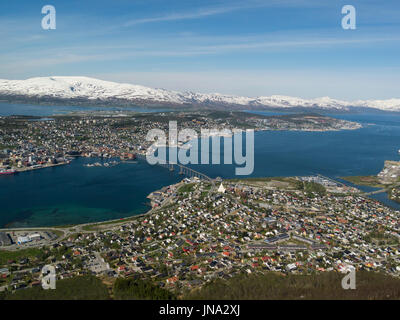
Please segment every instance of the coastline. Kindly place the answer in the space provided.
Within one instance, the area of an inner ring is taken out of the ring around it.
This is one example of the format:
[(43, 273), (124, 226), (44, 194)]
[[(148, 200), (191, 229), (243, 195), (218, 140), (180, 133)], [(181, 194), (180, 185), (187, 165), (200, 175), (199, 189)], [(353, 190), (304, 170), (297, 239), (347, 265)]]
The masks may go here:
[(19, 168), (15, 169), (16, 171), (16, 173), (20, 173), (25, 172), (36, 170), (44, 169), (54, 167), (61, 166), (65, 165), (70, 164), (71, 160), (68, 160), (68, 161), (60, 163), (54, 164), (47, 164), (42, 166), (42, 165), (38, 167), (31, 167)]
[[(21, 231), (28, 230), (26, 231), (41, 230), (58, 230), (76, 228), (81, 229), (85, 227), (94, 227), (103, 225), (114, 224), (118, 225), (137, 218), (141, 217), (146, 216), (156, 211), (160, 210), (171, 204), (167, 203), (159, 207), (152, 207), (147, 211), (143, 213), (138, 214), (121, 218), (106, 220), (95, 222), (73, 224), (65, 225), (58, 225), (42, 227), (38, 227), (4, 228), (0, 228), (0, 232), (1, 231), (9, 232), (14, 230), (17, 231)], [(277, 179), (297, 178), (294, 176), (287, 176), (283, 177), (256, 177), (244, 179), (224, 179), (223, 181), (227, 182), (232, 181), (245, 181), (248, 179), (266, 179), (272, 180)], [(367, 199), (371, 200), (376, 201), (387, 207), (391, 208), (393, 210), (398, 210), (379, 200), (366, 196)], [(147, 199), (152, 194), (160, 191), (160, 189), (157, 189), (148, 194)], [(183, 182), (181, 181), (172, 185), (167, 185), (163, 187), (180, 185)], [(95, 232), (99, 230), (91, 230), (85, 229), (84, 232)], [(355, 185), (349, 181), (342, 179), (351, 185)], [(336, 182), (341, 183), (330, 178), (328, 178)], [(388, 197), (389, 201), (391, 199)]]
[[(35, 227), (28, 227), (0, 228), (0, 232), (12, 233), (31, 232), (51, 232), (56, 234), (57, 238), (48, 241), (46, 245), (52, 245), (67, 240), (77, 234), (93, 234), (109, 231), (116, 230), (126, 224), (147, 216), (148, 216), (151, 221), (152, 214), (165, 210), (174, 205), (171, 201), (175, 195), (171, 194), (165, 197), (159, 206), (153, 206), (148, 211), (138, 214), (126, 217), (95, 222), (72, 224), (55, 226)], [(15, 243), (4, 247), (0, 247), (0, 252), (14, 252), (34, 249), (43, 245), (43, 243), (30, 243), (26, 245), (19, 245)], [(381, 201), (370, 197), (359, 194), (360, 196), (377, 203), (390, 209), (398, 212), (400, 211)], [(183, 180), (168, 186), (172, 188), (177, 191), (184, 182)], [(284, 178), (292, 178), (296, 179), (299, 177), (293, 176), (288, 177), (262, 177), (259, 179), (267, 179), (276, 180)], [(152, 191), (147, 197), (150, 199), (152, 194), (162, 192), (163, 188)], [(225, 179), (221, 181), (229, 184), (230, 179)], [(245, 183), (247, 179), (239, 179), (238, 183), (243, 182)], [(324, 177), (340, 184), (343, 184), (331, 178)]]
[[(280, 129), (266, 128), (251, 128), (256, 132), (280, 131), (297, 132), (335, 132), (353, 130), (358, 130), (364, 127), (363, 125), (357, 122), (352, 122), (356, 124), (354, 127), (337, 128), (321, 129), (292, 129), (284, 128)], [(172, 145), (169, 145), (168, 141), (164, 144), (154, 143), (154, 147), (160, 148), (168, 148), (189, 149), (191, 147), (190, 143), (193, 139), (188, 140), (180, 141), (180, 143)], [(229, 129), (232, 133), (217, 132), (208, 134), (207, 135), (201, 134), (196, 139), (208, 139), (213, 137), (232, 138), (235, 130), (242, 130), (243, 133), (248, 129)], [(190, 145), (185, 145), (188, 144)]]
[[(305, 131), (305, 132), (310, 130), (283, 130), (263, 129), (255, 129), (255, 131)], [(89, 223), (90, 225), (95, 224), (100, 224), (106, 222), (114, 221), (117, 222), (121, 220), (119, 219), (112, 219), (110, 220), (102, 220), (98, 222), (95, 222)], [(121, 219), (131, 219), (138, 216), (149, 213), (149, 211), (145, 212), (138, 215), (134, 215), (127, 217)], [(64, 165), (62, 164), (58, 164), (56, 165), (51, 165), (43, 167), (37, 168), (33, 168), (30, 170), (38, 169), (42, 169), (59, 165)], [(350, 129), (341, 129), (335, 130), (328, 129), (322, 131), (335, 131), (348, 130)], [(23, 170), (20, 172), (31, 171), (29, 170)], [(76, 224), (79, 225), (86, 225), (86, 223), (80, 224)], [(350, 130), (352, 130), (357, 129), (355, 128), (354, 128)], [(65, 163), (63, 164), (67, 164), (69, 163)], [(168, 185), (167, 183), (165, 186)], [(142, 155), (145, 156), (145, 154)]]

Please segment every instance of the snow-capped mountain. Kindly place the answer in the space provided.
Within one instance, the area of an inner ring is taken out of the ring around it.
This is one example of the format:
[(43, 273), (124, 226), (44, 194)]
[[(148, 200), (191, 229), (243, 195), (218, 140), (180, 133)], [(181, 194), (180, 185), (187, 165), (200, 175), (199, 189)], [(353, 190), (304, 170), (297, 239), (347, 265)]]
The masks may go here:
[(155, 89), (138, 85), (117, 83), (85, 77), (41, 77), (24, 80), (0, 80), (0, 98), (15, 99), (34, 99), (35, 101), (43, 99), (47, 101), (55, 100), (60, 101), (72, 101), (76, 100), (89, 102), (120, 103), (161, 104), (179, 106), (195, 105), (200, 106), (212, 106), (259, 109), (266, 108), (304, 108), (333, 109), (346, 111), (353, 107), (372, 108), (388, 111), (400, 111), (400, 99), (380, 100), (363, 100), (351, 102), (337, 100), (326, 97), (311, 99), (304, 99), (277, 95), (256, 97), (256, 98), (217, 94), (205, 94), (190, 92), (180, 92), (162, 89)]
[(103, 100), (111, 99), (132, 100), (147, 100), (159, 102), (169, 102), (181, 104), (184, 100), (180, 93), (161, 89), (154, 89), (137, 85), (123, 84), (84, 77), (41, 77), (37, 78), (32, 78), (25, 80), (0, 80), (0, 95), (20, 95), (30, 97), (49, 97), (65, 99), (83, 99), (94, 100), (98, 99)]

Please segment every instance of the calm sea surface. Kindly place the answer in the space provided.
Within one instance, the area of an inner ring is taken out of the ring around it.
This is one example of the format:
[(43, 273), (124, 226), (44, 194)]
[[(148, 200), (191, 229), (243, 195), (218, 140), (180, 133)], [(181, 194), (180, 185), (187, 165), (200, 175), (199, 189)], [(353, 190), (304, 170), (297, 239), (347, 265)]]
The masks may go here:
[(0, 227), (11, 226), (17, 227), (62, 225), (100, 221), (125, 217), (143, 213), (149, 210), (147, 195), (153, 191), (161, 188), (166, 185), (178, 182), (182, 177), (158, 166), (152, 167), (145, 162), (129, 163), (122, 163), (113, 167), (85, 167), (86, 163), (102, 162), (101, 159), (78, 158), (72, 161), (69, 165), (30, 171), (11, 176), (0, 176)]
[(112, 107), (90, 106), (55, 106), (37, 105), (23, 104), (1, 103), (0, 101), (0, 116), (22, 115), (35, 116), (39, 116), (41, 117), (55, 115), (66, 114), (71, 112), (94, 111), (111, 111), (115, 112), (120, 111), (147, 112), (158, 112), (169, 111), (166, 109), (146, 108), (134, 107)]
[[(151, 166), (144, 162), (132, 163), (125, 163), (112, 167), (84, 167), (85, 163), (102, 161), (98, 159), (77, 158), (69, 165), (0, 177), (0, 227), (9, 226), (44, 226), (82, 223), (120, 218), (145, 212), (149, 209), (146, 197), (150, 192), (181, 180), (182, 176), (161, 167)], [(382, 168), (385, 160), (400, 160), (398, 152), (400, 148), (400, 114), (369, 113), (371, 114), (352, 114), (330, 115), (338, 118), (357, 121), (363, 124), (364, 128), (352, 131), (326, 132), (311, 132), (269, 131), (255, 133), (255, 169), (252, 176), (294, 176), (315, 174), (319, 173), (334, 178), (351, 175), (366, 175), (377, 174)], [(193, 165), (194, 168), (212, 177), (230, 178), (235, 177), (234, 165)], [(39, 116), (49, 116), (55, 113), (46, 108), (60, 108), (56, 107), (28, 106), (18, 114), (29, 114)], [(387, 199), (386, 194), (378, 194), (375, 198), (398, 209), (399, 205)], [(29, 113), (31, 107), (35, 109), (37, 114)], [(6, 115), (1, 110), (4, 104), (0, 104), (0, 115)]]

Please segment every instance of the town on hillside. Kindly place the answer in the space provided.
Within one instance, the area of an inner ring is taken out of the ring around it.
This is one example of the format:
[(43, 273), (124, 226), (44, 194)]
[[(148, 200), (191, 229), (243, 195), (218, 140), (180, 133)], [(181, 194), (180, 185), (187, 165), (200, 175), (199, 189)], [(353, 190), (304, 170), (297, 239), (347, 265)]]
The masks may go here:
[(57, 279), (67, 279), (80, 275), (91, 274), (105, 281), (120, 278), (147, 280), (177, 295), (202, 287), (215, 279), (228, 279), (241, 274), (262, 274), (269, 271), (282, 274), (312, 274), (332, 271), (346, 272), (351, 268), (378, 272), (396, 277), (400, 276), (400, 224), (398, 218), (399, 212), (385, 206), (377, 201), (363, 197), (358, 190), (320, 176), (285, 178), (251, 178), (243, 180), (223, 180), (219, 178), (212, 181), (188, 178), (150, 194), (152, 209), (146, 214), (121, 220), (55, 228), (43, 228), (24, 230), (1, 230), (0, 243), (4, 251), (0, 251), (0, 290), (11, 292), (40, 285), (41, 268), (48, 264), (55, 265)]

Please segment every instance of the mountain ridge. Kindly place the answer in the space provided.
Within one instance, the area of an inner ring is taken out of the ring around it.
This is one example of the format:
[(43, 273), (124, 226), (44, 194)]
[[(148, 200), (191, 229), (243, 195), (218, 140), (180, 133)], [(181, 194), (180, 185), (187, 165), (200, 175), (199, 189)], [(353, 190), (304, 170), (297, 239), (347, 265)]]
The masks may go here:
[(68, 101), (118, 103), (137, 103), (143, 105), (152, 105), (157, 104), (175, 106), (216, 106), (225, 108), (230, 107), (237, 109), (243, 108), (258, 109), (266, 109), (270, 108), (281, 109), (288, 109), (297, 108), (348, 111), (352, 108), (371, 108), (386, 111), (400, 111), (400, 99), (376, 100), (359, 100), (351, 102), (325, 97), (306, 99), (279, 95), (252, 97), (248, 97), (215, 93), (207, 94), (188, 91), (182, 92), (125, 83), (120, 83), (79, 76), (52, 76), (48, 77), (37, 77), (24, 80), (10, 80), (0, 79), (0, 98), (13, 100), (24, 99), (42, 101)]

